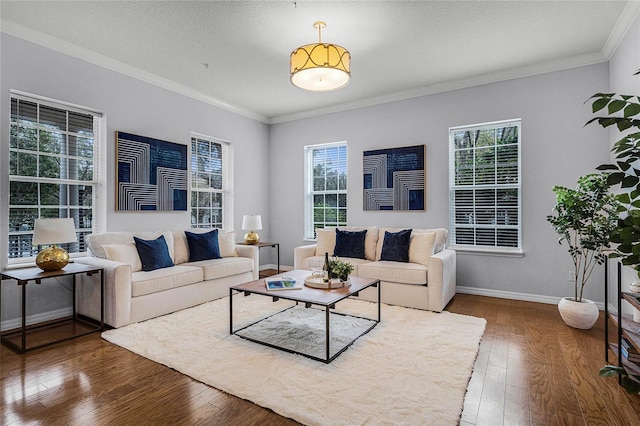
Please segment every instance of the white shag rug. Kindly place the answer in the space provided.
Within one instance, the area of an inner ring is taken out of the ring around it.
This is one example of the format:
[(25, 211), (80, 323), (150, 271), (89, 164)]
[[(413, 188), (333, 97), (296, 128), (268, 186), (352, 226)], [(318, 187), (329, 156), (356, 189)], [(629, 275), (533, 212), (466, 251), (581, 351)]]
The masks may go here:
[[(255, 343), (229, 334), (229, 297), (211, 302), (151, 320), (104, 332), (102, 338), (147, 358), (165, 365), (213, 387), (268, 408), (279, 414), (307, 425), (458, 425), (466, 391), (486, 323), (484, 319), (445, 312), (436, 313), (382, 304), (382, 321), (329, 364)], [(248, 298), (238, 295), (234, 297), (234, 330), (291, 305), (289, 301), (272, 302), (270, 298), (254, 295)], [(371, 318), (376, 318), (376, 304), (350, 299), (337, 304), (337, 310)], [(337, 328), (332, 316), (331, 327)]]

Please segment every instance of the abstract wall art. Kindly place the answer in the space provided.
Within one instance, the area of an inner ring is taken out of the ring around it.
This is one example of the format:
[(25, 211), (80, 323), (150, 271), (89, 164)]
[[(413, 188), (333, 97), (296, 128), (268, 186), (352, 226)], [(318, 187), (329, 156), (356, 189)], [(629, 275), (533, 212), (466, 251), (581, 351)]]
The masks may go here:
[(426, 150), (425, 145), (414, 146), (364, 151), (363, 156), (363, 185), (364, 189), (363, 198), (363, 209), (371, 211), (390, 210), (398, 211), (415, 210), (425, 210), (426, 182), (425, 154)]
[(187, 211), (188, 187), (187, 161), (188, 147), (184, 145), (132, 134), (116, 131), (116, 211)]

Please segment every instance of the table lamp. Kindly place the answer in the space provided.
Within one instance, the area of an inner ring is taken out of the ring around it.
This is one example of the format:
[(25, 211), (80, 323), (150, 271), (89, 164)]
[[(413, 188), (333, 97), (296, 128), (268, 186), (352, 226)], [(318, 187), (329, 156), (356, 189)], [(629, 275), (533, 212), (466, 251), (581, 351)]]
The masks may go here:
[(55, 245), (57, 244), (75, 242), (77, 241), (76, 231), (73, 219), (69, 218), (56, 218), (46, 219), (40, 218), (35, 221), (34, 231), (32, 241), (32, 245), (41, 245), (52, 244), (40, 251), (36, 258), (36, 265), (44, 271), (58, 271), (65, 267), (69, 261), (69, 253), (64, 249)]
[(258, 230), (262, 230), (261, 215), (244, 215), (242, 223), (242, 230), (247, 230), (251, 232), (246, 233), (244, 237), (245, 244), (257, 244), (259, 241), (259, 235), (253, 231)]

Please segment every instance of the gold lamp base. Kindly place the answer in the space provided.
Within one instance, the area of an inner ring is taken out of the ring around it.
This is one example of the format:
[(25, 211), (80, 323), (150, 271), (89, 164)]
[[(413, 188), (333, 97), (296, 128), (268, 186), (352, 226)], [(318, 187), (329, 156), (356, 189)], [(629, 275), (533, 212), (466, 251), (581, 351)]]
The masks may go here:
[(245, 234), (244, 238), (245, 244), (252, 244), (250, 245), (257, 244), (259, 241), (259, 235), (253, 231), (251, 231), (246, 234)]
[(53, 245), (40, 251), (36, 258), (36, 265), (44, 271), (58, 271), (65, 267), (69, 262), (70, 257), (67, 251), (63, 248)]

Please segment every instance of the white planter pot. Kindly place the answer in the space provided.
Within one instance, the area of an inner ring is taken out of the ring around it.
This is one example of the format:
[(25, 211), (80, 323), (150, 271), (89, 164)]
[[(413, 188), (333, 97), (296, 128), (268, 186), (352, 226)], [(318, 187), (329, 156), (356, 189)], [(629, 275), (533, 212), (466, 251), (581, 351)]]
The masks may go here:
[(576, 302), (574, 297), (563, 297), (558, 304), (558, 309), (563, 320), (566, 324), (574, 328), (581, 329), (589, 329), (594, 325), (598, 318), (599, 314), (599, 310), (593, 301), (583, 298), (581, 302)]

